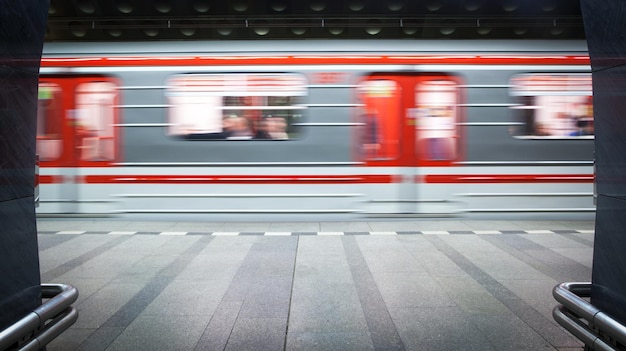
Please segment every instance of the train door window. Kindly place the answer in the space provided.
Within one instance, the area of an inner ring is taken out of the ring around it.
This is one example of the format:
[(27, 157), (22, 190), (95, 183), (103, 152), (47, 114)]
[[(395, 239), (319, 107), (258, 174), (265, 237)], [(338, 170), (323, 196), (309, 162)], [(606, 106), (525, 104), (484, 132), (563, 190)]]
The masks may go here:
[(117, 94), (116, 85), (111, 82), (86, 82), (78, 85), (76, 92), (76, 104), (75, 127), (77, 146), (79, 153), (79, 159), (83, 161), (110, 161), (114, 160), (115, 154), (114, 132), (115, 110), (115, 105)]
[(307, 94), (305, 77), (295, 74), (273, 74), (192, 74), (175, 76), (169, 82), (167, 95), (170, 106), (169, 111), (169, 125), (168, 134), (188, 140), (284, 140), (297, 138), (299, 133), (297, 127), (302, 118), (305, 107), (303, 99)]
[(37, 124), (37, 134), (36, 151), (41, 161), (51, 161), (59, 159), (61, 155), (63, 147), (62, 136), (62, 108), (61, 89), (57, 84), (51, 83), (42, 83), (39, 84), (38, 97)]
[(416, 86), (415, 109), (414, 114), (416, 129), (416, 153), (420, 159), (428, 161), (449, 161), (457, 158), (458, 150), (458, 134), (457, 121), (459, 113), (458, 106), (458, 92), (457, 83), (451, 80), (443, 79), (426, 79), (419, 82)]
[(526, 139), (575, 138), (587, 139), (594, 137), (594, 124), (592, 100), (592, 85), (591, 74), (524, 74), (512, 77), (510, 94), (514, 98), (516, 103), (512, 108), (515, 112), (517, 127), (510, 130), (516, 138)]
[(383, 79), (374, 79), (363, 82), (358, 88), (359, 100), (363, 104), (358, 114), (359, 129), (357, 132), (360, 158), (367, 160), (381, 160), (398, 158), (399, 154), (400, 123), (401, 97), (400, 87), (396, 81)]

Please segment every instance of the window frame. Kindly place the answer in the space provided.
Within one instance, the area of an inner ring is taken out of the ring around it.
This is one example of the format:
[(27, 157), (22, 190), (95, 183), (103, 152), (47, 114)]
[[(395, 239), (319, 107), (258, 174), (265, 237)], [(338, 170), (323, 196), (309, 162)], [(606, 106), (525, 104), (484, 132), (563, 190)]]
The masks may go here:
[[(216, 141), (248, 140), (253, 141), (284, 141), (300, 139), (301, 132), (299, 126), (306, 113), (305, 99), (309, 95), (307, 77), (300, 73), (283, 72), (251, 73), (188, 73), (173, 75), (167, 81), (166, 98), (168, 102), (167, 118), (168, 122), (167, 135), (185, 140)], [(208, 118), (202, 119), (198, 117), (206, 113)]]
[[(595, 133), (589, 133), (594, 127), (593, 104), (591, 73), (573, 73), (563, 72), (553, 73), (537, 72), (535, 73), (522, 73), (513, 75), (510, 80), (509, 96), (515, 100), (509, 109), (513, 111), (512, 119), (515, 124), (509, 133), (514, 139), (524, 140), (595, 140)], [(531, 115), (518, 112), (524, 110), (558, 109), (554, 105), (562, 105), (558, 112), (550, 111), (544, 111), (542, 121), (538, 122), (539, 117), (536, 111)], [(546, 124), (563, 124), (559, 127), (540, 128)], [(569, 120), (564, 119), (567, 113), (571, 114)], [(526, 84), (515, 84), (516, 79)], [(563, 130), (567, 131), (562, 134), (553, 132)], [(557, 84), (568, 81), (573, 84)], [(545, 132), (536, 132), (541, 128)], [(528, 133), (529, 129), (535, 133)], [(519, 101), (521, 97), (524, 101)], [(517, 132), (521, 128), (522, 132)], [(582, 110), (583, 114), (579, 114)]]

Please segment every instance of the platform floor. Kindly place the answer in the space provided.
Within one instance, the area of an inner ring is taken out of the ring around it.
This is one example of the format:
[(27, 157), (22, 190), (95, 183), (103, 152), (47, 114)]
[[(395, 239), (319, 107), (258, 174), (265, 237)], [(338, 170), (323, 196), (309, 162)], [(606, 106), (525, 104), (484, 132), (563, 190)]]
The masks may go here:
[(268, 223), (143, 222), (115, 220), (72, 220), (38, 219), (38, 224), (42, 283), (69, 283), (79, 290), (77, 323), (50, 344), (46, 350), (360, 350), (582, 350), (582, 344), (554, 322), (550, 312), (557, 304), (550, 291), (558, 282), (591, 281), (594, 221), (482, 221), (436, 220), (345, 222), (276, 222)]

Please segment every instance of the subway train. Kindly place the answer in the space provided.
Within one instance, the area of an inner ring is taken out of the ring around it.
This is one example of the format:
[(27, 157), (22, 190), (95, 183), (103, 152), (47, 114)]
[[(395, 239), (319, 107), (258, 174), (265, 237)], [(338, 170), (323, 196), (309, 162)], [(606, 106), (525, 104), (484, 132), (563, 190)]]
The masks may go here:
[(37, 149), (40, 165), (38, 216), (94, 216), (200, 219), (204, 220), (327, 219), (442, 217), (502, 217), (585, 218), (594, 217), (594, 143), (591, 71), (586, 42), (575, 40), (487, 40), (363, 40), (359, 41), (281, 40), (277, 41), (83, 42), (46, 42), (40, 67)]

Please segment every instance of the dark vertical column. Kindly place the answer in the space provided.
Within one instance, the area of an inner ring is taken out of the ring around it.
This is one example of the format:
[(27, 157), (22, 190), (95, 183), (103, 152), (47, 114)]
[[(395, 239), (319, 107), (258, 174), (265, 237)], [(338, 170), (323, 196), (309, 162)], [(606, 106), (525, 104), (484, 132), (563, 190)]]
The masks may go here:
[(47, 0), (0, 0), (0, 331), (41, 304), (40, 280), (34, 199), (34, 179), (36, 128), (37, 90), (39, 67), (49, 4)]
[(581, 5), (593, 72), (594, 113), (595, 117), (596, 178), (598, 195), (596, 221), (596, 228), (592, 278), (592, 304), (626, 325), (626, 2), (622, 0), (581, 0)]

